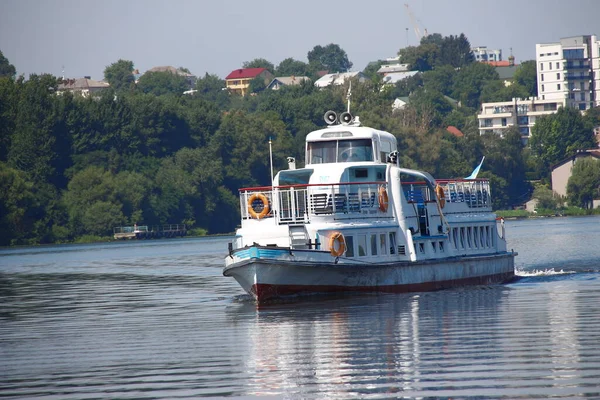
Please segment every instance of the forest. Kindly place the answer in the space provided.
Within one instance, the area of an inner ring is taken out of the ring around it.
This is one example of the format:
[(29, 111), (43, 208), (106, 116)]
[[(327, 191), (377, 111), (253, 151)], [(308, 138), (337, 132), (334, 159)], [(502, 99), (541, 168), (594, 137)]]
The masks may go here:
[[(287, 168), (286, 158), (292, 156), (303, 166), (305, 135), (326, 125), (322, 117), (327, 110), (344, 111), (349, 84), (318, 90), (311, 82), (266, 91), (264, 82), (252, 82), (252, 95), (242, 97), (228, 94), (224, 80), (210, 73), (197, 80), (194, 95), (184, 95), (185, 83), (183, 77), (167, 72), (149, 72), (134, 82), (134, 61), (118, 60), (105, 68), (105, 79), (112, 87), (88, 98), (57, 90), (61, 78), (49, 75), (16, 76), (15, 69), (0, 51), (0, 246), (88, 241), (110, 236), (115, 225), (184, 223), (196, 234), (232, 233), (239, 223), (238, 188), (270, 185), (269, 138), (272, 142), (274, 171)], [(490, 178), (495, 209), (509, 209), (530, 199), (534, 190), (533, 182), (548, 183), (549, 166), (577, 150), (595, 147), (593, 127), (600, 124), (600, 111), (594, 108), (583, 115), (576, 110), (561, 109), (535, 126), (529, 144), (525, 147), (517, 130), (511, 128), (504, 138), (494, 134), (479, 135), (477, 116), (481, 103), (537, 95), (535, 61), (520, 63), (511, 86), (505, 86), (492, 66), (474, 62), (467, 37), (434, 34), (424, 38), (420, 45), (399, 50), (400, 57), (421, 73), (387, 87), (376, 73), (382, 62), (373, 62), (363, 72), (372, 79), (366, 83), (352, 82), (352, 114), (360, 116), (363, 125), (388, 131), (396, 136), (403, 166), (429, 171), (437, 178), (465, 177), (486, 156), (480, 177)], [(245, 62), (243, 67), (265, 66), (277, 76), (308, 75), (315, 81), (317, 70), (344, 71), (353, 67), (346, 53), (338, 45), (315, 46), (307, 55), (307, 63), (289, 57), (276, 66), (263, 58)], [(409, 103), (399, 111), (391, 107), (397, 97), (409, 97)], [(448, 125), (458, 127), (465, 135), (461, 138), (447, 132)]]

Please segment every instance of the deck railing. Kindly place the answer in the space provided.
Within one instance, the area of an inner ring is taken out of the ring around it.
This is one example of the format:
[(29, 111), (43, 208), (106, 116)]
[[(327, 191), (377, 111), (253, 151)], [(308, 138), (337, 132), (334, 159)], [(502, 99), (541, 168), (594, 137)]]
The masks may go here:
[[(388, 191), (387, 182), (352, 182), (350, 183), (324, 184), (310, 184), (287, 186), (246, 188), (240, 190), (240, 208), (242, 219), (267, 218), (277, 218), (278, 223), (286, 224), (305, 223), (315, 216), (334, 215), (338, 219), (352, 218), (354, 219), (391, 216), (390, 208), (391, 204), (382, 204), (385, 200), (380, 194), (382, 190)], [(437, 182), (444, 190), (446, 203), (464, 203), (470, 208), (491, 207), (488, 180), (478, 179), (476, 180), (441, 180)], [(402, 187), (404, 195), (409, 203), (415, 203), (419, 205), (436, 201), (436, 195), (425, 182), (403, 182)]]
[[(352, 183), (324, 184), (316, 184), (242, 189), (240, 198), (241, 214), (243, 219), (256, 218), (251, 215), (251, 208), (255, 215), (263, 212), (264, 203), (254, 194), (260, 194), (267, 199), (270, 209), (263, 217), (276, 217), (279, 223), (291, 224), (308, 222), (312, 216), (318, 216), (334, 214), (340, 218), (349, 217), (356, 218), (361, 216), (366, 217), (379, 213), (383, 213), (389, 207), (380, 204), (380, 190), (387, 190), (387, 182), (354, 182)], [(273, 211), (273, 204), (279, 212), (277, 216)]]

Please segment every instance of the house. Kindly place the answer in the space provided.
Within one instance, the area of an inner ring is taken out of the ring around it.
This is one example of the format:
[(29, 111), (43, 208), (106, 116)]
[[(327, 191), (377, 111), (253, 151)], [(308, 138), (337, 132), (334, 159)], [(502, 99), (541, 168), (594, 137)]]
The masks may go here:
[(391, 73), (404, 72), (409, 71), (409, 64), (404, 64), (400, 63), (399, 57), (392, 57), (394, 58), (389, 58), (384, 61), (379, 69), (378, 68), (377, 74), (385, 76)]
[[(600, 149), (591, 149), (589, 150), (582, 150), (552, 166), (551, 169), (551, 180), (552, 190), (556, 193), (562, 196), (567, 196), (567, 187), (568, 181), (572, 174), (572, 168), (579, 159), (590, 157), (600, 162)], [(593, 208), (600, 207), (600, 199), (595, 199), (593, 202)]]
[(66, 92), (70, 92), (86, 97), (97, 94), (103, 90), (110, 87), (109, 83), (101, 81), (92, 80), (90, 76), (85, 76), (84, 78), (74, 79), (63, 79), (57, 88), (57, 93), (60, 94)]
[(226, 87), (230, 93), (237, 94), (243, 96), (247, 95), (251, 80), (258, 78), (262, 78), (267, 86), (272, 81), (275, 76), (265, 68), (243, 68), (241, 69), (237, 69), (233, 71), (225, 77)]
[(394, 85), (398, 82), (408, 78), (414, 76), (420, 72), (418, 71), (405, 71), (403, 72), (392, 72), (385, 74), (383, 78), (382, 79), (382, 83), (385, 85)]
[(282, 86), (291, 85), (299, 85), (305, 81), (311, 81), (310, 77), (304, 76), (289, 76), (285, 77), (277, 77), (272, 80), (267, 87), (267, 89), (276, 90), (280, 89)]
[(318, 79), (314, 84), (316, 87), (323, 88), (330, 86), (337, 85), (343, 85), (346, 80), (355, 79), (362, 83), (363, 82), (370, 81), (370, 79), (361, 72), (344, 72), (346, 73), (341, 73), (327, 74)]
[[(187, 85), (189, 89), (195, 87), (197, 77), (194, 75), (185, 71), (180, 68), (179, 69), (172, 66), (158, 66), (150, 69), (145, 72), (168, 72), (180, 76), (184, 77)], [(133, 75), (135, 75), (136, 70)]]
[(392, 107), (393, 111), (398, 110), (404, 109), (405, 107), (409, 102), (409, 97), (405, 96), (406, 97), (400, 97), (396, 98), (392, 105)]

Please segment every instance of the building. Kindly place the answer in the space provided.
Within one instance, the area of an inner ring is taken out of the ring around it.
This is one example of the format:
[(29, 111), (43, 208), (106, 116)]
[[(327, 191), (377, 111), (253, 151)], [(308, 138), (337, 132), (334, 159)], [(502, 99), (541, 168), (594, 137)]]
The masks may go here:
[(85, 76), (84, 78), (74, 79), (63, 79), (59, 84), (57, 88), (57, 93), (60, 94), (68, 91), (82, 96), (87, 97), (92, 95), (97, 94), (103, 90), (110, 87), (109, 83), (101, 81), (92, 80), (90, 76)]
[(419, 74), (419, 71), (406, 71), (404, 72), (393, 72), (385, 74), (383, 78), (382, 79), (382, 83), (385, 85), (394, 85), (398, 82), (408, 78), (416, 75)]
[(312, 80), (306, 76), (288, 76), (286, 77), (277, 77), (272, 80), (267, 87), (267, 89), (276, 90), (280, 89), (282, 86), (291, 85), (299, 85), (303, 82), (306, 81), (310, 82)]
[(569, 107), (574, 107), (582, 111), (600, 105), (600, 42), (595, 35), (584, 35), (560, 39), (559, 43), (536, 44), (536, 52), (538, 95), (543, 99), (553, 99), (560, 100), (565, 99)]
[(237, 69), (233, 71), (225, 78), (226, 86), (230, 93), (237, 94), (243, 96), (247, 95), (251, 80), (258, 78), (262, 78), (267, 86), (274, 78), (273, 74), (264, 68), (243, 68), (241, 69)]
[(382, 64), (376, 73), (385, 76), (391, 73), (405, 72), (409, 70), (409, 64), (404, 64), (400, 63), (400, 57), (395, 57), (391, 58), (387, 58)]
[(489, 49), (485, 46), (481, 46), (472, 48), (470, 48), (477, 62), (481, 62), (496, 61), (494, 62), (502, 61), (502, 51), (498, 49)]
[(362, 83), (371, 80), (361, 72), (344, 72), (346, 73), (341, 73), (327, 74), (318, 79), (314, 84), (316, 87), (323, 88), (334, 85), (343, 85), (346, 80), (355, 79)]
[[(600, 150), (596, 149), (589, 150), (582, 150), (552, 166), (551, 173), (551, 178), (552, 190), (556, 193), (562, 196), (567, 196), (567, 187), (568, 181), (572, 174), (573, 167), (578, 160), (584, 158), (591, 157), (600, 162)], [(593, 202), (593, 208), (600, 207), (600, 199), (595, 199)]]
[[(188, 72), (179, 68), (179, 69), (172, 66), (158, 66), (150, 69), (145, 72), (168, 72), (185, 78), (188, 89), (192, 89), (195, 86), (197, 78), (195, 75)], [(134, 70), (134, 76), (138, 75), (137, 74), (138, 70)], [(139, 80), (138, 76), (135, 81)]]
[(504, 102), (482, 103), (482, 111), (478, 116), (480, 134), (491, 132), (502, 135), (505, 130), (513, 126), (517, 126), (524, 142), (527, 142), (532, 128), (535, 124), (537, 119), (542, 116), (556, 113), (558, 108), (566, 106), (566, 99), (546, 99), (534, 98), (522, 99), (514, 98), (510, 101)]

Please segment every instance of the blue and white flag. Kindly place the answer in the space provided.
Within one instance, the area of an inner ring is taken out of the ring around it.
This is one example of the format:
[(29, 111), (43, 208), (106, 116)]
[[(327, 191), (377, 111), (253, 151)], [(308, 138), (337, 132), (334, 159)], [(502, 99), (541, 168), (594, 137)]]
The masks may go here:
[(481, 161), (478, 166), (474, 169), (470, 176), (469, 176), (464, 179), (476, 179), (482, 165), (484, 161), (485, 157), (484, 155)]

